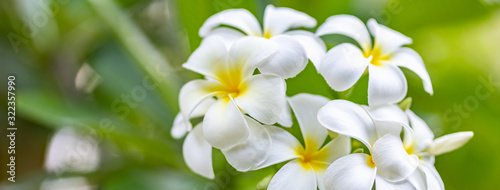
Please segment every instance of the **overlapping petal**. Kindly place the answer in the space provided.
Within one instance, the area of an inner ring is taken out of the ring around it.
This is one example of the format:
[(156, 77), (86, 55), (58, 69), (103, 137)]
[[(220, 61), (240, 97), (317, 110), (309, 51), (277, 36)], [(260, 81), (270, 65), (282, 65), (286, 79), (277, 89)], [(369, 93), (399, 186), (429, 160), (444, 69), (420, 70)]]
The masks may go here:
[(334, 100), (329, 102), (323, 107), (318, 111), (318, 121), (325, 127), (329, 130), (347, 136), (354, 138), (360, 141), (370, 148), (377, 139), (375, 126), (372, 120), (366, 111), (360, 106), (351, 102), (344, 100)]
[(208, 18), (202, 26), (199, 31), (199, 36), (204, 37), (211, 31), (215, 28), (221, 25), (227, 25), (232, 26), (239, 29), (244, 32), (248, 35), (252, 35), (261, 36), (262, 34), (262, 30), (259, 23), (255, 17), (248, 10), (242, 9), (229, 9), (216, 14)]
[(407, 37), (404, 35), (385, 26), (378, 24), (375, 19), (370, 19), (367, 23), (368, 28), (370, 32), (374, 38), (374, 48), (380, 48), (382, 55), (389, 55), (393, 53), (397, 50), (402, 46), (412, 43), (412, 39)]
[(400, 102), (406, 96), (407, 90), (407, 84), (406, 79), (403, 73), (399, 68), (389, 65), (378, 66), (372, 65), (368, 65), (369, 73), (368, 96), (368, 102), (370, 106), (374, 106), (388, 103), (389, 104)]
[(239, 95), (235, 97), (235, 101), (239, 108), (262, 123), (268, 124), (272, 124), (277, 122), (285, 106), (286, 102), (284, 102), (286, 88), (284, 80), (279, 77), (280, 76), (269, 74), (259, 74), (251, 77), (247, 80), (243, 82)]
[(204, 118), (203, 123), (203, 132), (207, 141), (214, 147), (221, 149), (226, 149), (246, 141), (249, 135), (249, 131), (247, 122), (244, 118), (243, 115), (235, 104), (232, 99), (227, 98), (223, 98), (214, 103), (207, 112)]
[(357, 82), (364, 72), (369, 64), (369, 59), (365, 58), (363, 54), (359, 48), (351, 44), (347, 43), (343, 43), (329, 50), (322, 60), (319, 69), (319, 71), (333, 90), (340, 91), (344, 91), (353, 86)]
[(263, 38), (255, 37), (245, 37), (241, 39), (234, 42), (229, 51), (229, 61), (224, 71), (227, 71), (229, 76), (234, 77), (237, 73), (241, 73), (241, 79), (245, 79), (249, 77), (253, 74), (255, 69), (265, 60), (270, 58), (270, 56), (275, 54), (280, 48), (278, 44), (272, 41)]
[(300, 30), (296, 30), (294, 31), (286, 32), (285, 35), (289, 35), (290, 36), (294, 39), (301, 44), (305, 51), (308, 58), (309, 58), (316, 68), (320, 68), (320, 64), (323, 57), (326, 53), (326, 46), (322, 40), (311, 32)]
[(318, 150), (323, 144), (328, 134), (327, 130), (318, 122), (317, 114), (319, 109), (328, 103), (328, 99), (324, 97), (316, 95), (306, 94), (305, 93), (296, 95), (288, 99), (288, 101), (296, 117), (302, 133), (305, 142), (305, 146), (314, 150)]
[(270, 36), (278, 35), (283, 33), (288, 30), (293, 28), (302, 27), (310, 28), (316, 26), (316, 20), (308, 15), (304, 13), (288, 8), (282, 7), (277, 8), (272, 5), (268, 5), (266, 8), (264, 18), (264, 29), (266, 30), (264, 33), (268, 32)]
[(189, 121), (192, 113), (196, 108), (198, 106), (205, 100), (214, 96), (221, 92), (223, 88), (222, 84), (216, 81), (210, 80), (194, 80), (185, 84), (181, 89), (179, 95), (179, 102), (181, 113), (188, 130), (191, 130), (192, 127)]
[(294, 190), (317, 189), (316, 178), (313, 168), (304, 168), (298, 161), (294, 160), (286, 164), (275, 174), (270, 183), (268, 187), (269, 190), (282, 190), (280, 189)]
[(206, 39), (216, 36), (217, 36), (221, 37), (224, 41), (227, 49), (231, 49), (230, 48), (234, 42), (246, 36), (245, 34), (237, 30), (231, 28), (225, 27), (220, 27), (214, 29), (207, 34), (205, 38)]
[(368, 155), (361, 153), (355, 153), (342, 157), (338, 159), (329, 166), (324, 175), (324, 181), (326, 190), (351, 189), (363, 189), (367, 190), (372, 188), (376, 176), (377, 170), (376, 168), (373, 168), (367, 165)]
[[(182, 138), (187, 132), (188, 128), (188, 124), (187, 124), (185, 119), (182, 117), (182, 113), (178, 113), (175, 118), (171, 130), (171, 135), (176, 139)], [(210, 107), (216, 100), (217, 99), (212, 98), (208, 98), (200, 103), (193, 111), (190, 116), (192, 118), (199, 117), (203, 116)]]
[(188, 167), (196, 173), (208, 178), (213, 179), (214, 177), (214, 173), (212, 163), (212, 147), (206, 140), (203, 134), (203, 127), (201, 123), (194, 127), (194, 128), (187, 136), (184, 142), (182, 150), (184, 159)]
[(250, 118), (245, 116), (245, 119), (248, 124), (249, 130), (249, 136), (246, 141), (242, 143), (232, 147), (228, 149), (223, 149), (222, 151), (226, 158), (228, 162), (238, 171), (245, 172), (258, 165), (264, 162), (267, 157), (269, 153), (269, 148), (271, 145), (271, 139), (270, 135), (265, 127), (260, 124), (256, 121)]
[(292, 135), (288, 132), (281, 128), (273, 126), (265, 126), (271, 137), (272, 141), (271, 148), (270, 146), (269, 154), (265, 161), (253, 169), (256, 170), (263, 168), (295, 158), (300, 157), (296, 153), (295, 149), (302, 146), (298, 140)]
[(320, 36), (328, 34), (341, 34), (352, 38), (358, 42), (365, 52), (370, 49), (372, 45), (370, 36), (367, 29), (365, 25), (361, 20), (356, 17), (349, 15), (336, 15), (328, 18), (317, 30), (316, 35)]
[(414, 155), (409, 155), (405, 150), (401, 141), (400, 137), (391, 134), (387, 134), (382, 137), (375, 142), (373, 146), (372, 157), (374, 162), (378, 169), (378, 175), (391, 182), (397, 182), (405, 179), (409, 176), (414, 172), (418, 165), (418, 157)]
[(414, 72), (421, 78), (423, 82), (424, 88), (428, 93), (432, 95), (433, 94), (433, 90), (431, 80), (423, 62), (423, 61), (419, 54), (412, 49), (404, 47), (402, 47), (395, 52), (387, 62), (391, 64), (407, 68)]
[(263, 73), (268, 73), (280, 75), (283, 78), (289, 78), (294, 77), (303, 70), (308, 62), (306, 52), (300, 43), (295, 40), (291, 37), (286, 35), (279, 35), (269, 39), (279, 45), (279, 51), (271, 57), (268, 58), (263, 64), (259, 66), (259, 70)]
[(224, 69), (224, 68), (227, 63), (227, 59), (228, 49), (223, 38), (219, 36), (211, 36), (203, 40), (201, 44), (191, 55), (188, 60), (183, 66), (185, 68), (212, 78), (217, 79), (217, 73)]

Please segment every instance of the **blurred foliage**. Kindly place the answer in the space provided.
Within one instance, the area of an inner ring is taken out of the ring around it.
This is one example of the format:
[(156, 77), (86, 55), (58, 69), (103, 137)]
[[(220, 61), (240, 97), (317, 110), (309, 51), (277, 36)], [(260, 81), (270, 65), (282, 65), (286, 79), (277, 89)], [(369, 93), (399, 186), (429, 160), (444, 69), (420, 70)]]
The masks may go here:
[[(426, 121), (437, 136), (459, 131), (473, 130), (476, 136), (460, 150), (436, 158), (436, 166), (444, 181), (447, 189), (497, 189), (500, 184), (500, 164), (497, 160), (500, 154), (497, 150), (500, 145), (500, 78), (500, 0), (385, 0), (381, 1), (361, 0), (311, 0), (307, 1), (295, 0), (178, 0), (1, 0), (0, 5), (0, 70), (2, 81), (0, 85), (0, 102), (6, 104), (6, 77), (12, 74), (16, 76), (18, 143), (18, 182), (13, 184), (5, 180), (6, 172), (1, 172), (0, 189), (38, 189), (42, 180), (55, 177), (43, 170), (43, 161), (47, 142), (54, 130), (64, 127), (73, 127), (98, 139), (103, 157), (98, 171), (83, 175), (102, 189), (255, 189), (260, 180), (276, 172), (279, 166), (246, 173), (238, 173), (228, 165), (219, 151), (214, 151), (215, 181), (207, 180), (191, 172), (182, 161), (181, 149), (183, 140), (173, 140), (169, 133), (174, 116), (178, 112), (177, 95), (182, 83), (201, 77), (180, 67), (200, 43), (198, 29), (208, 17), (224, 9), (237, 8), (249, 9), (261, 21), (266, 4), (289, 7), (314, 16), (321, 25), (328, 16), (339, 14), (351, 14), (365, 20), (372, 18), (412, 38), (414, 42), (410, 47), (415, 49), (423, 58), (434, 85), (434, 97), (425, 93), (420, 78), (410, 71), (404, 69), (409, 85), (408, 96), (413, 98), (412, 109)], [(367, 76), (363, 78), (348, 92), (333, 92), (310, 62), (305, 70), (295, 78), (288, 79), (288, 96), (303, 93), (319, 94), (331, 98), (347, 98), (358, 103), (366, 103)], [(74, 84), (82, 65), (89, 65), (101, 79), (95, 90), (89, 93)], [(329, 47), (348, 41), (344, 36), (323, 36)], [(6, 138), (2, 139), (0, 163), (6, 163)], [(300, 137), (298, 127), (290, 129), (295, 136)], [(5, 134), (4, 116), (2, 117), (2, 138)], [(1, 109), (0, 113), (6, 116), (6, 109)], [(488, 96), (478, 96), (478, 89), (483, 94)], [(69, 176), (81, 174), (62, 174)]]

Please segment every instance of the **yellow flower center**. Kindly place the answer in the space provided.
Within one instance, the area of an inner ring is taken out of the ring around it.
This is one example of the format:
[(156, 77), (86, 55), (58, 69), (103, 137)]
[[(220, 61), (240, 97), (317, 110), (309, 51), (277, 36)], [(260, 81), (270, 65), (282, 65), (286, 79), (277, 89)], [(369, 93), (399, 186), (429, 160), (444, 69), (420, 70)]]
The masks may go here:
[(382, 55), (382, 53), (379, 46), (376, 43), (373, 48), (367, 48), (367, 50), (363, 52), (365, 58), (371, 58), (370, 63), (373, 65), (378, 66), (382, 66), (384, 61), (388, 60), (390, 56), (388, 55)]
[[(306, 146), (305, 150), (301, 145), (296, 149), (296, 154), (301, 157), (297, 159), (303, 168), (303, 169), (308, 170), (312, 169), (316, 171), (325, 170), (328, 166), (329, 164), (325, 161), (326, 159), (326, 151), (323, 149), (318, 150), (320, 151), (311, 148), (311, 143), (315, 143), (313, 141), (306, 139)], [(316, 146), (312, 146), (313, 147), (318, 147)]]
[(373, 161), (372, 156), (368, 156), (367, 161), (367, 165), (371, 167), (371, 168), (375, 168), (376, 165), (375, 164)]
[(270, 39), (272, 37), (269, 31), (267, 30), (265, 30), (263, 36), (261, 36), (267, 39)]

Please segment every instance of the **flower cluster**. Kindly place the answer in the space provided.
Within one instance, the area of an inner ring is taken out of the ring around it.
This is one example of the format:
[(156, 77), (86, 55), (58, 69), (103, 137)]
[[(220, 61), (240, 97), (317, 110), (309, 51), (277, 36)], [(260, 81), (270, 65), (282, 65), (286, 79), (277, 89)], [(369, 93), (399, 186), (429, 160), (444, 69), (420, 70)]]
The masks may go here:
[[(268, 189), (366, 189), (444, 189), (443, 181), (434, 167), (434, 156), (451, 151), (463, 145), (473, 136), (473, 132), (460, 132), (435, 139), (427, 124), (410, 110), (411, 99), (406, 99), (407, 83), (404, 75), (399, 67), (404, 67), (414, 72), (422, 79), (425, 91), (433, 93), (431, 81), (420, 56), (413, 50), (403, 46), (412, 43), (411, 39), (370, 19), (366, 25), (356, 17), (348, 15), (338, 15), (330, 17), (313, 33), (296, 28), (312, 28), (316, 26), (316, 20), (304, 13), (287, 8), (277, 8), (269, 4), (265, 11), (262, 27), (251, 13), (243, 9), (226, 10), (209, 17), (198, 32), (204, 41), (183, 66), (187, 69), (204, 75), (204, 79), (193, 80), (184, 85), (179, 94), (180, 113), (176, 116), (171, 134), (176, 138), (181, 138), (187, 133), (183, 147), (183, 156), (188, 167), (196, 173), (208, 178), (214, 178), (212, 163), (212, 148), (220, 149), (231, 166), (242, 172), (261, 169), (278, 163), (287, 162), (268, 183)], [(300, 94), (287, 98), (285, 79), (294, 77), (304, 69), (309, 59), (334, 91), (344, 91), (352, 87), (362, 75), (368, 74), (368, 105), (359, 105), (346, 100), (330, 100), (321, 96), (309, 94)], [(358, 44), (343, 43), (328, 50), (319, 35), (340, 34), (353, 38)], [(303, 144), (285, 129), (293, 125), (292, 112), (296, 119), (302, 134)], [(365, 149), (352, 150), (351, 138), (364, 145)], [(191, 118), (203, 117), (201, 121), (192, 128)]]

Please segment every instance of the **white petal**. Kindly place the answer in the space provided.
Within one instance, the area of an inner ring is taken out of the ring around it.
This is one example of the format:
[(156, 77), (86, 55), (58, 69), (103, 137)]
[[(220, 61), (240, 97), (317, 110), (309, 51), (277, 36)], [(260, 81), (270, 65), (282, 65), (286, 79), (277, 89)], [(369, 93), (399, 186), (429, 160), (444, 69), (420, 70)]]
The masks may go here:
[(92, 137), (92, 136), (81, 133), (73, 127), (64, 127), (56, 132), (50, 140), (46, 151), (44, 167), (47, 171), (59, 174), (66, 172), (75, 172), (86, 173), (95, 171), (98, 169), (101, 157), (97, 140)]
[[(175, 118), (171, 130), (171, 134), (175, 139), (179, 139), (183, 137), (187, 132), (188, 128), (189, 125), (187, 124), (185, 119), (183, 118), (181, 113), (178, 113)], [(210, 107), (212, 104), (216, 102), (216, 99), (212, 98), (208, 98), (200, 103), (193, 111), (190, 116), (192, 118), (199, 117), (203, 116)]]
[(374, 19), (370, 19), (369, 21), (368, 19), (367, 25), (371, 33), (374, 38), (374, 46), (377, 47), (377, 46), (382, 49), (381, 50), (382, 55), (388, 55), (393, 53), (398, 50), (401, 46), (412, 43), (412, 39), (407, 37), (402, 34), (387, 27), (379, 24)]
[(291, 190), (296, 190), (315, 189), (317, 188), (316, 179), (314, 172), (311, 167), (307, 169), (302, 167), (302, 165), (295, 160), (293, 160), (283, 166), (273, 177), (268, 187), (268, 190), (284, 190), (282, 189)]
[(288, 30), (292, 28), (296, 28), (301, 27), (311, 28), (316, 26), (316, 20), (308, 15), (304, 13), (288, 8), (282, 7), (276, 8), (272, 5), (268, 5), (266, 8), (264, 18), (264, 29), (272, 36), (281, 34)]
[(322, 126), (318, 121), (317, 113), (319, 109), (328, 103), (329, 99), (322, 96), (302, 93), (294, 96), (288, 99), (288, 101), (296, 117), (302, 133), (305, 142), (305, 146), (309, 149), (314, 150), (318, 150), (323, 144), (325, 140), (328, 135), (327, 129)]
[(293, 124), (291, 113), (291, 109), (287, 101), (287, 99), (283, 99), (283, 101), (285, 101), (284, 105), (278, 120), (277, 123), (283, 126), (284, 127), (288, 127), (288, 128), (292, 126)]
[(388, 133), (396, 135), (400, 135), (403, 126), (408, 129), (411, 134), (411, 130), (409, 126), (408, 116), (397, 105), (393, 104), (383, 104), (383, 105), (366, 108), (370, 114), (370, 115), (375, 122), (375, 126), (377, 133), (377, 137), (379, 138), (383, 136)]
[[(418, 166), (414, 173), (405, 180), (402, 180), (408, 182), (417, 190), (427, 190), (428, 188), (426, 176), (424, 172), (420, 169), (421, 167), (422, 166)], [(432, 190), (432, 188), (430, 189)]]
[(406, 79), (403, 73), (399, 68), (388, 65), (380, 66), (368, 65), (369, 73), (368, 96), (368, 102), (370, 106), (374, 106), (384, 104), (391, 104), (399, 102), (406, 96), (407, 90), (407, 84)]
[(226, 66), (228, 57), (228, 50), (226, 46), (226, 42), (221, 37), (217, 36), (212, 36), (204, 39), (199, 47), (192, 53), (187, 62), (183, 64), (183, 67), (193, 71), (216, 79), (218, 74), (222, 68)]
[(411, 70), (417, 74), (422, 80), (423, 82), (424, 88), (428, 93), (432, 95), (433, 94), (433, 90), (431, 80), (423, 62), (423, 61), (419, 54), (412, 49), (404, 47), (402, 48), (401, 48), (393, 54), (388, 62), (395, 65), (407, 68)]
[(395, 182), (400, 181), (405, 179), (413, 173), (417, 167), (418, 163), (418, 157), (414, 155), (408, 155), (404, 148), (400, 137), (391, 134), (387, 134), (375, 142), (372, 154), (374, 162), (378, 169), (378, 175), (391, 182)]
[(325, 162), (330, 163), (332, 163), (339, 158), (348, 154), (351, 152), (351, 139), (348, 137), (343, 135), (339, 135), (319, 150), (323, 153), (326, 154), (325, 161)]
[(223, 149), (222, 151), (226, 158), (229, 164), (234, 167), (237, 171), (245, 172), (258, 165), (262, 163), (267, 158), (271, 144), (271, 138), (266, 128), (254, 120), (246, 116), (245, 118), (248, 124), (249, 130), (249, 135), (248, 139), (244, 142), (228, 149)]
[(325, 188), (328, 190), (348, 189), (363, 190), (367, 190), (372, 189), (374, 182), (376, 174), (376, 168), (369, 167), (367, 164), (368, 155), (360, 153), (355, 153), (342, 157), (338, 159), (329, 166), (324, 175)]
[(425, 173), (427, 185), (427, 189), (432, 190), (444, 190), (444, 184), (439, 174), (433, 165), (430, 165), (424, 162), (424, 163), (421, 162), (419, 166), (420, 169)]
[(280, 49), (279, 44), (267, 39), (259, 37), (244, 37), (234, 42), (229, 51), (230, 55), (229, 56), (230, 61), (227, 66), (229, 71), (238, 71), (242, 73), (244, 79), (252, 75), (257, 67), (266, 60), (270, 58)]
[(371, 47), (371, 39), (367, 29), (365, 25), (361, 20), (356, 17), (349, 15), (335, 15), (337, 16), (332, 16), (327, 19), (324, 24), (321, 25), (317, 30), (316, 35), (320, 36), (328, 34), (341, 34), (352, 38), (358, 42), (362, 48), (366, 51)]
[(188, 124), (187, 125), (181, 113), (178, 113), (175, 118), (174, 121), (173, 125), (171, 129), (171, 136), (175, 139), (179, 139), (183, 137), (187, 132), (187, 128)]
[(376, 141), (376, 133), (373, 121), (371, 119), (366, 111), (360, 106), (351, 102), (344, 100), (333, 100), (328, 103), (318, 111), (318, 121), (329, 130), (347, 136), (354, 138), (362, 142), (370, 149), (372, 144)]
[(369, 107), (369, 112), (373, 120), (382, 121), (391, 121), (403, 124), (409, 125), (409, 122), (408, 117), (403, 110), (400, 109), (398, 105), (392, 104), (386, 104), (382, 105)]
[(234, 103), (232, 99), (230, 100), (224, 99), (220, 99), (215, 103), (213, 104), (206, 114), (203, 121), (203, 130), (205, 137), (210, 144), (214, 147), (221, 149), (232, 147), (245, 141), (249, 137), (248, 125), (242, 114), (238, 108)]
[(210, 31), (217, 27), (221, 25), (227, 25), (232, 26), (241, 30), (248, 35), (253, 35), (262, 36), (262, 30), (257, 20), (248, 10), (242, 9), (229, 9), (216, 14), (208, 18), (200, 29), (198, 34), (202, 37), (205, 37)]
[(194, 80), (185, 84), (181, 89), (179, 95), (179, 102), (181, 113), (188, 130), (191, 130), (191, 125), (189, 121), (192, 113), (201, 103), (217, 94), (220, 90), (222, 84), (216, 81), (202, 80)]
[(271, 145), (267, 159), (262, 163), (258, 166), (252, 170), (257, 170), (263, 168), (295, 158), (300, 157), (296, 153), (296, 147), (303, 147), (298, 140), (292, 135), (288, 132), (281, 128), (273, 126), (265, 126), (271, 137)]
[(348, 43), (344, 43), (337, 46), (328, 51), (322, 60), (319, 70), (320, 74), (325, 78), (327, 82), (333, 90), (340, 91), (344, 91), (348, 89), (354, 85), (359, 79), (362, 75), (366, 69), (367, 65), (369, 64), (369, 60), (363, 56), (363, 54), (359, 48), (353, 45)]
[(205, 139), (203, 132), (203, 127), (201, 123), (200, 123), (188, 134), (184, 142), (183, 147), (183, 156), (186, 163), (189, 168), (196, 173), (208, 178), (213, 179), (214, 177), (214, 173), (212, 165), (212, 147)]
[(301, 44), (305, 51), (307, 56), (315, 66), (316, 68), (320, 68), (320, 64), (323, 57), (326, 53), (326, 46), (322, 40), (314, 34), (310, 32), (301, 30), (296, 30), (294, 31), (286, 32), (285, 34), (290, 36), (294, 39)]
[(308, 61), (305, 50), (300, 43), (299, 43), (291, 37), (286, 35), (279, 35), (269, 39), (279, 45), (280, 47), (279, 51), (271, 57), (258, 67), (262, 73), (268, 73), (280, 75), (283, 78), (289, 78), (294, 77), (304, 69)]
[(206, 35), (205, 39), (209, 38), (213, 36), (217, 36), (221, 37), (224, 41), (227, 49), (229, 49), (234, 42), (246, 36), (245, 34), (240, 32), (240, 31), (230, 28), (224, 27), (219, 27), (221, 28), (216, 28), (211, 31)]
[(473, 132), (469, 131), (467, 132), (459, 132), (443, 136), (436, 139), (434, 141), (429, 147), (426, 151), (433, 155), (438, 155), (446, 153), (454, 150), (459, 148), (469, 141), (473, 136)]
[(324, 190), (326, 189), (324, 183), (324, 170), (323, 172), (319, 172), (315, 170), (314, 172), (315, 172), (316, 179), (317, 183), (316, 181), (319, 190)]
[(433, 142), (434, 136), (432, 132), (426, 123), (420, 118), (412, 111), (411, 110), (407, 110), (406, 112), (410, 120), (411, 126), (413, 130), (413, 135), (414, 135), (413, 139), (418, 152), (420, 152), (427, 148)]
[(411, 183), (405, 180), (404, 180), (400, 182), (390, 182), (379, 176), (376, 177), (375, 185), (375, 189), (380, 190), (417, 190)]
[(234, 99), (239, 108), (260, 122), (267, 124), (272, 124), (277, 122), (280, 115), (287, 103), (283, 101), (286, 97), (285, 92), (286, 88), (284, 80), (277, 75), (263, 74), (259, 74), (251, 77), (242, 84), (245, 87), (240, 90), (240, 94)]

